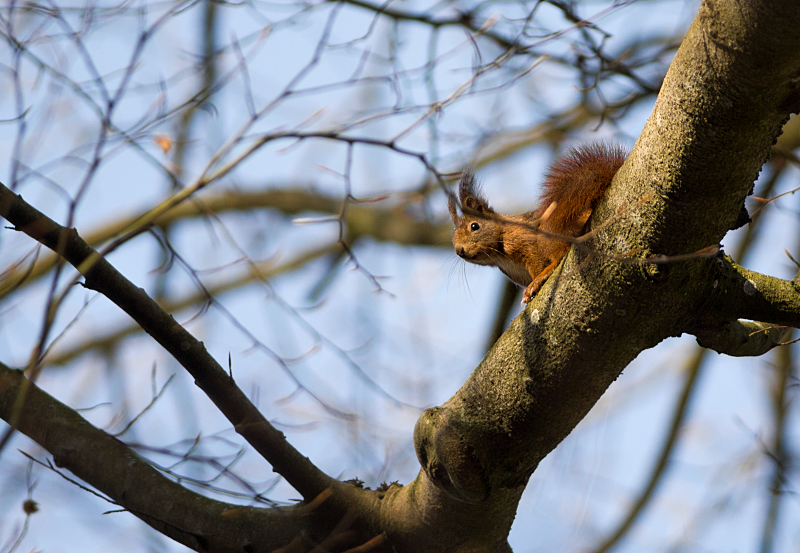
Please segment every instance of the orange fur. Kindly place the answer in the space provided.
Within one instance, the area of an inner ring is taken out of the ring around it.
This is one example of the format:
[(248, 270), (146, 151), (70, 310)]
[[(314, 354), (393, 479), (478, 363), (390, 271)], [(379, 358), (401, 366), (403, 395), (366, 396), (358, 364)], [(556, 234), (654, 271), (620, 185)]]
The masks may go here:
[(455, 198), (451, 197), (448, 206), (455, 226), (453, 241), (456, 254), (467, 262), (497, 267), (513, 281), (526, 288), (523, 298), (523, 304), (527, 303), (538, 291), (568, 251), (571, 244), (543, 234), (537, 229), (553, 235), (576, 237), (580, 235), (589, 217), (624, 162), (625, 154), (621, 148), (595, 144), (572, 150), (553, 164), (546, 177), (538, 208), (519, 215), (509, 216), (496, 213), (482, 194), (471, 169), (466, 170), (459, 184), (460, 216)]

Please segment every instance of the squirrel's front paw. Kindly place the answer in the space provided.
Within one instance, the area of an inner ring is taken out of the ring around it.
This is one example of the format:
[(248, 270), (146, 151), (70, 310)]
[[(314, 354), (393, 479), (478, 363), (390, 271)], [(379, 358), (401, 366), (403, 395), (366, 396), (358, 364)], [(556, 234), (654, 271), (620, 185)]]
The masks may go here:
[(523, 307), (532, 300), (538, 290), (540, 286), (535, 287), (533, 282), (527, 286), (525, 290), (523, 296), (521, 303)]
[(523, 307), (532, 300), (541, 288), (549, 275), (552, 274), (552, 270), (545, 272), (543, 272), (535, 278), (532, 281), (526, 288), (524, 292), (521, 304)]

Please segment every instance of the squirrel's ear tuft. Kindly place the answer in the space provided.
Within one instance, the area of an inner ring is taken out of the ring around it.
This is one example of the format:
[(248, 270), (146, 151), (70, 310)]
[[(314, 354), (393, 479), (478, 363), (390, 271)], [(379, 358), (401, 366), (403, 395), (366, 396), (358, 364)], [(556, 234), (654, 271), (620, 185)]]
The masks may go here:
[(464, 169), (459, 185), (459, 198), (463, 206), (476, 211), (485, 212), (492, 212), (487, 200), (483, 196), (480, 186), (477, 182), (475, 175), (474, 168), (469, 166)]
[(476, 181), (475, 172), (473, 166), (466, 166), (462, 172), (462, 175), (458, 185), (459, 195), (462, 203), (465, 197), (470, 196), (481, 195)]
[(448, 208), (452, 219), (455, 226), (458, 227), (460, 224), (461, 218), (458, 214), (457, 203), (454, 193), (448, 193)]

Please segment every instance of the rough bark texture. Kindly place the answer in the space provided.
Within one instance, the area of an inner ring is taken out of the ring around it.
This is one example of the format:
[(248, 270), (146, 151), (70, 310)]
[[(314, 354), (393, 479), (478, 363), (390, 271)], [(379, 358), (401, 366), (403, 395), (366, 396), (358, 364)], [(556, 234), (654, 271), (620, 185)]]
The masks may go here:
[[(800, 108), (800, 3), (777, 0), (730, 2), (704, 2), (668, 74), (654, 110), (640, 138), (590, 223), (596, 230), (581, 248), (574, 248), (537, 297), (512, 324), (457, 393), (441, 407), (427, 410), (417, 423), (414, 439), (422, 470), (413, 483), (372, 492), (328, 480), (271, 430), (266, 438), (258, 433), (268, 424), (253, 412), (240, 417), (228, 398), (241, 395), (218, 366), (200, 367), (205, 349), (166, 318), (166, 329), (153, 324), (151, 333), (195, 374), (232, 388), (217, 404), (229, 409), (233, 423), (305, 493), (306, 504), (291, 511), (237, 510), (178, 489), (174, 499), (157, 492), (176, 486), (135, 457), (122, 443), (106, 436), (31, 385), (22, 411), (15, 408), (23, 376), (5, 368), (0, 375), (0, 415), (53, 453), (57, 461), (167, 535), (202, 551), (260, 551), (284, 545), (283, 551), (308, 551), (323, 541), (323, 550), (421, 552), (510, 550), (506, 540), (524, 486), (540, 461), (567, 436), (634, 357), (666, 338), (690, 331), (722, 351), (760, 353), (780, 342), (774, 332), (754, 343), (735, 318), (758, 314), (760, 320), (798, 325), (798, 285), (747, 273), (725, 257), (691, 254), (717, 244), (728, 230), (742, 222), (742, 204), (788, 114)], [(153, 320), (165, 318), (141, 291), (128, 290), (134, 303), (113, 296), (121, 293), (96, 272), (108, 268), (87, 252), (84, 259), (94, 260), (82, 269), (90, 285), (102, 291), (130, 314), (148, 303)], [(44, 243), (43, 219), (32, 220), (23, 229), (8, 206), (19, 198), (0, 196), (0, 215)], [(91, 436), (98, 448), (117, 454), (116, 460), (98, 463), (86, 457), (81, 436)], [(733, 298), (740, 304), (736, 309), (720, 309)]]
[[(497, 495), (521, 489), (540, 461), (566, 437), (633, 358), (668, 337), (702, 330), (715, 319), (714, 310), (725, 300), (744, 295), (728, 287), (729, 261), (703, 255), (670, 259), (653, 256), (684, 256), (718, 244), (726, 232), (742, 222), (742, 204), (791, 110), (797, 110), (800, 69), (800, 4), (765, 2), (704, 2), (668, 73), (653, 112), (641, 136), (591, 223), (600, 230), (587, 244), (589, 250), (573, 249), (560, 269), (526, 310), (517, 318), (454, 397), (441, 407), (426, 411), (417, 426), (415, 441), (424, 474), (452, 497), (474, 504), (476, 509), (493, 502)], [(798, 289), (784, 282), (782, 295), (769, 298), (757, 293), (772, 320), (797, 320)]]
[[(56, 466), (65, 468), (103, 492), (115, 504), (130, 511), (164, 534), (193, 549), (200, 551), (244, 551), (256, 544), (254, 551), (269, 551), (292, 540), (303, 531), (308, 531), (310, 519), (301, 507), (277, 509), (261, 509), (230, 504), (205, 498), (166, 478), (117, 439), (94, 427), (74, 411), (30, 384), (20, 371), (12, 370), (0, 364), (0, 416), (50, 452)], [(25, 397), (24, 408), (15, 413), (14, 407), (22, 392)], [(109, 510), (117, 509), (114, 505), (109, 505)]]

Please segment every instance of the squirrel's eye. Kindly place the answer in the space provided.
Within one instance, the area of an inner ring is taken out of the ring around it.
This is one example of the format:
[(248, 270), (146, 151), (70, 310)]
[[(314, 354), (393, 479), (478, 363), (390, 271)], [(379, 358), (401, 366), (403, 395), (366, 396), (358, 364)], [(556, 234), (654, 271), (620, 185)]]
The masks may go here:
[(479, 230), (480, 226), (477, 222), (473, 222), (470, 226), (471, 231), (475, 231)]

